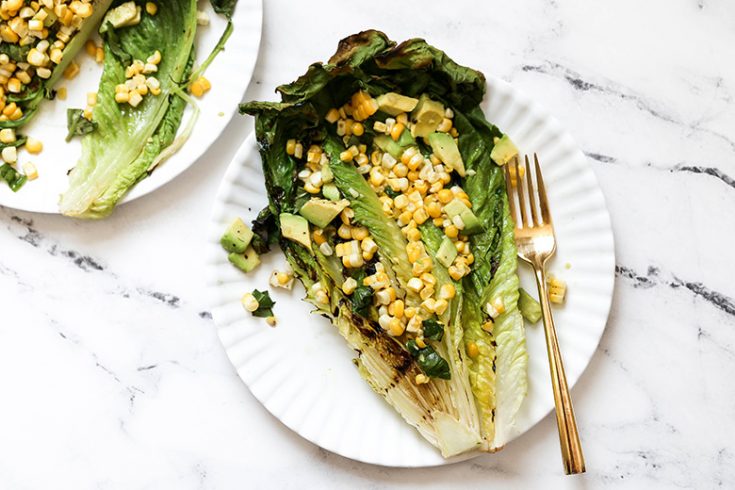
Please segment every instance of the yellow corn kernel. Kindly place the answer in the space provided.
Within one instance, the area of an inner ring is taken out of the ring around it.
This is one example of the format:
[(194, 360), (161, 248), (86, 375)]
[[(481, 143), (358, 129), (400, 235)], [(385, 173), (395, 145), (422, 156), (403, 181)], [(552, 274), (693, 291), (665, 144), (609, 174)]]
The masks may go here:
[(443, 133), (449, 132), (452, 128), (452, 120), (448, 118), (444, 118), (439, 125), (436, 130), (438, 132), (445, 132)]
[(409, 171), (407, 177), (410, 182), (414, 182), (419, 179), (419, 172), (415, 170), (411, 170), (413, 171)]
[(413, 214), (413, 220), (419, 225), (423, 224), (428, 218), (428, 216), (424, 208), (418, 208)]
[(363, 227), (354, 227), (350, 230), (351, 234), (351, 238), (355, 240), (361, 241), (367, 239), (369, 234), (367, 228)]
[(158, 10), (158, 6), (155, 3), (151, 2), (146, 2), (145, 7), (147, 13), (152, 16), (156, 14)]
[(128, 103), (133, 107), (136, 107), (142, 102), (143, 98), (137, 91), (131, 91), (129, 94), (129, 99)]
[(466, 258), (466, 261), (467, 265), (472, 265), (470, 264), (474, 263), (474, 256), (472, 253), (468, 253), (465, 258)]
[(95, 56), (95, 60), (98, 64), (103, 62), (105, 57), (104, 50), (101, 46), (96, 48)]
[(340, 153), (340, 160), (346, 162), (350, 162), (354, 159), (354, 155), (349, 151), (347, 150)]
[(324, 235), (324, 231), (321, 229), (316, 229), (312, 234), (312, 239), (316, 245), (321, 245), (321, 244), (326, 242), (326, 238)]
[(391, 314), (397, 318), (399, 318), (399, 319), (403, 317), (405, 312), (405, 305), (403, 300), (398, 299), (391, 305), (392, 309), (393, 310)]
[(130, 97), (129, 92), (125, 91), (127, 92), (116, 92), (115, 97), (115, 101), (119, 104), (128, 103)]
[(342, 290), (345, 294), (350, 295), (354, 292), (357, 287), (357, 283), (355, 279), (350, 277), (348, 277), (344, 282), (342, 286)]
[(258, 301), (252, 293), (245, 293), (241, 299), (241, 303), (245, 310), (252, 313), (256, 311), (260, 306)]
[(87, 105), (92, 106), (96, 105), (97, 103), (97, 93), (95, 92), (89, 92), (87, 95)]
[(37, 154), (41, 152), (43, 148), (43, 145), (41, 141), (31, 137), (28, 137), (25, 144), (25, 148), (29, 153), (33, 154)]
[(23, 5), (23, 0), (6, 0), (3, 4), (3, 10), (7, 11), (12, 12), (20, 10)]
[(338, 229), (338, 236), (344, 240), (348, 240), (352, 238), (351, 227), (348, 225), (342, 224)]
[(425, 272), (431, 271), (433, 266), (431, 258), (427, 256), (418, 259), (413, 265), (412, 271), (414, 276), (419, 276)]
[(60, 64), (63, 58), (63, 53), (62, 49), (57, 48), (53, 48), (55, 49), (52, 49), (49, 55), (50, 60), (55, 64)]
[(405, 124), (398, 123), (393, 126), (393, 127), (390, 133), (391, 138), (395, 141), (397, 141), (403, 132), (405, 128)]
[(4, 42), (13, 44), (18, 42), (20, 38), (9, 26), (4, 24), (5, 25), (0, 26), (0, 38)]
[(203, 87), (199, 81), (196, 81), (192, 82), (189, 88), (190, 93), (196, 97), (201, 97), (203, 96), (205, 91)]
[(88, 40), (85, 44), (85, 49), (88, 55), (93, 57), (97, 55), (96, 54), (97, 47), (93, 40)]
[(400, 320), (396, 318), (392, 318), (389, 323), (389, 335), (396, 337), (402, 335), (405, 330), (405, 326), (403, 324)]
[(438, 197), (440, 203), (445, 204), (449, 203), (453, 200), (454, 196), (451, 190), (447, 189), (443, 189), (437, 193), (437, 197)]
[(435, 312), (437, 315), (441, 315), (446, 311), (448, 307), (448, 303), (446, 300), (440, 299), (435, 301)]
[(17, 148), (13, 146), (4, 147), (0, 153), (0, 155), (3, 161), (10, 164), (14, 164), (17, 160)]
[(288, 141), (287, 139), (286, 149), (286, 153), (289, 155), (294, 155), (295, 151), (296, 144), (296, 140), (294, 139), (289, 139)]
[(457, 238), (459, 231), (457, 227), (453, 224), (448, 226), (444, 229), (444, 231), (447, 237), (452, 238)]
[(462, 271), (457, 267), (453, 265), (448, 268), (448, 272), (452, 279), (456, 281), (460, 280), (463, 276), (464, 275)]
[(364, 125), (358, 122), (352, 124), (352, 134), (359, 137), (363, 135), (364, 133)]
[(29, 162), (27, 162), (22, 165), (24, 175), (25, 175), (28, 180), (34, 180), (38, 178), (38, 172), (36, 167), (33, 163)]
[(479, 356), (480, 352), (478, 345), (474, 342), (468, 342), (466, 345), (466, 351), (468, 356), (473, 359), (477, 358)]
[(414, 184), (414, 189), (418, 191), (421, 195), (426, 195), (427, 192), (429, 187), (427, 183), (426, 182), (421, 180), (417, 180)]
[(330, 123), (333, 124), (339, 120), (339, 111), (335, 108), (331, 108), (327, 113), (325, 117), (325, 120)]
[(482, 329), (485, 331), (489, 333), (492, 333), (494, 325), (493, 321), (491, 320), (489, 320), (484, 323), (483, 322)]
[(456, 294), (456, 287), (452, 284), (445, 284), (440, 287), (439, 293), (439, 298), (442, 299), (449, 300), (454, 298)]
[(6, 105), (2, 112), (3, 115), (10, 117), (10, 116), (17, 108), (17, 107), (16, 103), (12, 102), (12, 103)]
[(67, 96), (67, 91), (66, 87), (60, 87), (57, 91), (56, 93), (57, 97), (61, 100), (66, 100)]
[(80, 67), (79, 66), (76, 62), (72, 61), (69, 65), (64, 71), (63, 75), (66, 79), (70, 80), (74, 78), (78, 75), (80, 71)]
[(16, 141), (16, 134), (14, 129), (10, 128), (5, 128), (0, 131), (0, 143), (8, 144)]
[(7, 84), (7, 88), (9, 92), (14, 93), (19, 93), (21, 90), (21, 83), (19, 79), (14, 77), (8, 80)]
[(419, 167), (424, 161), (424, 157), (419, 152), (412, 157), (411, 158), (406, 165), (409, 169), (410, 170), (417, 170)]
[(426, 384), (430, 382), (430, 378), (424, 374), (421, 373), (416, 375), (414, 380), (416, 385), (421, 385)]
[(421, 239), (421, 235), (420, 231), (416, 228), (412, 228), (407, 231), (407, 239), (410, 241), (418, 241)]

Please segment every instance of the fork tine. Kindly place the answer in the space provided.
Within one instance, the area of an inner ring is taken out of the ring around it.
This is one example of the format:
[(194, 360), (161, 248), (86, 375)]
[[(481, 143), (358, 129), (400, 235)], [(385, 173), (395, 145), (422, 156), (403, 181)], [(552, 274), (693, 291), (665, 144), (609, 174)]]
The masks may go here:
[(521, 228), (528, 226), (529, 221), (527, 215), (527, 211), (526, 209), (524, 184), (523, 179), (520, 174), (520, 170), (519, 159), (517, 155), (514, 159), (517, 184), (517, 192), (519, 200), (520, 213), (521, 217)]
[(541, 220), (538, 212), (536, 206), (536, 202), (534, 188), (532, 180), (531, 171), (531, 165), (529, 160), (528, 155), (525, 155), (526, 171), (527, 184), (528, 188), (529, 200), (531, 210), (532, 224), (541, 225)]
[(515, 192), (512, 185), (511, 181), (511, 177), (509, 169), (510, 162), (504, 166), (505, 180), (506, 189), (508, 200), (510, 214), (517, 227), (517, 219)]
[(538, 158), (535, 152), (534, 157), (536, 174), (536, 178), (539, 197), (539, 204), (544, 224), (551, 224), (552, 222), (544, 183), (541, 172)]

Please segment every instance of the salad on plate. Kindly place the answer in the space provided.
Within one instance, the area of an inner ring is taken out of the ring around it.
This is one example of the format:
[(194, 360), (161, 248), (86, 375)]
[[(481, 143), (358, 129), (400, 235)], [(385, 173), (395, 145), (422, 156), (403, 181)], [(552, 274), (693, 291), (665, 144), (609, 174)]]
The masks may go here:
[[(279, 245), (293, 271), (275, 272), (270, 284), (289, 288), (296, 277), (306, 289), (306, 299), (319, 315), (327, 316), (356, 354), (354, 362), (361, 377), (446, 458), (472, 450), (496, 451), (512, 438), (514, 421), (527, 392), (527, 360), (523, 314), (538, 319), (538, 303), (524, 292), (521, 302), (512, 219), (509, 212), (502, 166), (518, 154), (513, 142), (486, 119), (480, 108), (486, 85), (482, 73), (455, 63), (445, 53), (417, 38), (397, 45), (379, 31), (370, 30), (345, 38), (327, 64), (315, 63), (294, 82), (278, 87), (281, 102), (249, 102), (241, 105), (241, 112), (253, 115), (269, 203), (249, 227), (237, 219), (221, 239), (232, 263), (247, 273), (259, 264), (259, 256)], [(262, 290), (243, 296), (243, 307), (275, 324), (278, 306)]]

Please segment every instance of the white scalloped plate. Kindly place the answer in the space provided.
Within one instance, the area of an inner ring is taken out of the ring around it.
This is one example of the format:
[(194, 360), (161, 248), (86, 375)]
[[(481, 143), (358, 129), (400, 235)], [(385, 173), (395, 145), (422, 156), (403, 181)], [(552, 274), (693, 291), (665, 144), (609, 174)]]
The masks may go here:
[[(270, 329), (264, 322), (245, 313), (239, 302), (241, 295), (254, 288), (267, 289), (270, 271), (286, 266), (282, 253), (269, 253), (260, 267), (246, 276), (230, 265), (217, 240), (225, 228), (237, 215), (248, 221), (267, 203), (259, 157), (253, 135), (249, 135), (227, 171), (215, 201), (206, 250), (209, 299), (219, 336), (238, 373), (256, 398), (284, 424), (308, 440), (328, 450), (359, 461), (397, 467), (416, 467), (440, 465), (475, 455), (446, 460), (362, 381), (352, 363), (353, 353), (326, 319), (309, 313), (309, 305), (301, 300), (305, 291), (298, 285), (293, 291), (272, 291), (279, 326)], [(490, 77), (483, 109), (488, 118), (511, 136), (522, 152), (537, 152), (542, 163), (559, 245), (549, 269), (568, 281), (567, 303), (554, 311), (569, 384), (574, 385), (589, 362), (605, 328), (613, 291), (614, 275), (614, 249), (610, 219), (601, 190), (587, 159), (558, 122), (505, 82)], [(542, 326), (527, 326), (529, 361), (529, 392), (516, 422), (517, 435), (528, 430), (554, 408)], [(525, 264), (520, 264), (522, 283), (527, 290), (536, 292), (532, 276)]]
[[(145, 195), (166, 184), (193, 164), (216, 140), (231, 119), (250, 81), (258, 55), (262, 22), (262, 0), (239, 0), (233, 16), (234, 29), (224, 51), (219, 54), (205, 73), (213, 88), (198, 102), (200, 113), (191, 137), (180, 150), (155, 170), (150, 177), (140, 182), (122, 201), (127, 202)], [(0, 182), (0, 205), (33, 212), (58, 213), (58, 198), (68, 185), (67, 171), (76, 164), (80, 154), (79, 137), (66, 144), (66, 108), (85, 106), (87, 92), (96, 92), (102, 67), (83, 52), (76, 56), (81, 68), (80, 75), (71, 81), (62, 80), (56, 87), (65, 86), (68, 91), (66, 100), (45, 101), (33, 121), (22, 129), (22, 133), (43, 140), (44, 151), (36, 156), (23, 151), (19, 153), (19, 162), (32, 161), (38, 167), (39, 177), (14, 194), (4, 182)], [(196, 52), (199, 57), (206, 56), (216, 44), (226, 25), (226, 20), (212, 11), (209, 1), (200, 0), (199, 8), (209, 14), (210, 25), (197, 27)], [(190, 106), (185, 113), (183, 125), (191, 114)]]

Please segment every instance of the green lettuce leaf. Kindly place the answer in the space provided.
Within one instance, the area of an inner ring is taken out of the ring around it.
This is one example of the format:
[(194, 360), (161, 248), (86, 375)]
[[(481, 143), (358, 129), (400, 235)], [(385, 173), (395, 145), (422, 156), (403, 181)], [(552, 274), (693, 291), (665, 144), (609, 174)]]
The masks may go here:
[[(196, 1), (182, 0), (162, 5), (155, 16), (143, 15), (138, 25), (107, 31), (106, 36), (115, 35), (115, 43), (105, 43), (105, 59), (93, 119), (98, 125), (98, 130), (82, 138), (82, 157), (71, 172), (69, 189), (61, 196), (60, 209), (64, 215), (86, 218), (101, 218), (110, 214), (114, 206), (134, 184), (147, 176), (151, 166), (156, 164), (160, 154), (174, 142), (186, 104), (178, 85), (188, 77), (193, 61), (193, 45), (196, 28)], [(163, 55), (156, 74), (161, 84), (161, 94), (157, 96), (147, 95), (138, 107), (115, 103), (115, 86), (124, 82), (128, 56), (121, 55), (121, 50), (131, 58), (145, 60), (157, 50)]]
[[(332, 321), (357, 353), (357, 369), (369, 384), (429, 441), (449, 455), (475, 448), (482, 441), (483, 449), (494, 450), (505, 442), (526, 389), (524, 328), (517, 309), (518, 291), (515, 248), (507, 226), (509, 217), (502, 172), (489, 158), (494, 138), (502, 133), (486, 121), (479, 107), (486, 87), (482, 73), (456, 64), (441, 51), (416, 38), (397, 46), (379, 31), (366, 31), (343, 39), (327, 64), (314, 63), (298, 80), (278, 87), (281, 102), (250, 102), (240, 105), (241, 112), (254, 115), (271, 214), (295, 211), (299, 200), (296, 160), (285, 153), (287, 139), (296, 138), (304, 143), (324, 146), (336, 184), (355, 212), (355, 221), (367, 227), (378, 245), (378, 255), (403, 291), (412, 271), (405, 252), (405, 239), (394, 221), (385, 216), (375, 193), (353, 166), (338, 159), (345, 146), (323, 119), (329, 108), (342, 105), (356, 90), (365, 90), (374, 96), (390, 91), (416, 97), (425, 92), (454, 110), (460, 149), (467, 168), (473, 171), (464, 184), (484, 231), (473, 236), (470, 245), (476, 260), (472, 273), (460, 282), (453, 281), (444, 267), (435, 261), (433, 272), (439, 286), (452, 283), (458, 292), (439, 321), (444, 334), (432, 331), (430, 347), (447, 379), (416, 386), (410, 378), (421, 371), (419, 351), (414, 359), (406, 347), (387, 335), (365, 311), (362, 293), (349, 301), (336, 286), (336, 275), (314, 254), (283, 239), (278, 242), (307, 290), (307, 299)], [(491, 298), (501, 296), (507, 309), (497, 319), (492, 335), (481, 328), (488, 318), (483, 305)], [(430, 255), (435, 255), (444, 234), (431, 223), (420, 226), (422, 239)], [(330, 294), (330, 305), (317, 305), (310, 291), (317, 282)], [(471, 361), (465, 353), (466, 342), (477, 341), (481, 356)], [(407, 297), (407, 305), (416, 298)]]

